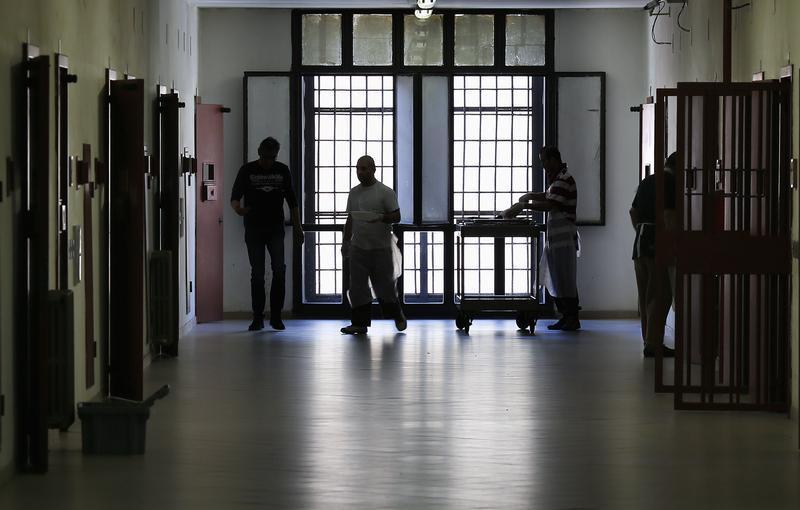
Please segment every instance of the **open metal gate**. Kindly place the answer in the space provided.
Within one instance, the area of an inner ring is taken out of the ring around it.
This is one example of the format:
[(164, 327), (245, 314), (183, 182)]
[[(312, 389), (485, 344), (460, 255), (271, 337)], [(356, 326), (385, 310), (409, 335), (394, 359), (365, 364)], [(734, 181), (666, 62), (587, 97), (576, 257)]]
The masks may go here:
[[(790, 90), (783, 82), (750, 83), (683, 83), (658, 96), (656, 107), (655, 168), (657, 183), (657, 263), (675, 268), (675, 331), (676, 353), (673, 384), (660, 386), (674, 392), (677, 409), (751, 409), (786, 411), (789, 405), (790, 355), (791, 200), (789, 174), (791, 146), (789, 132), (791, 121)], [(664, 190), (663, 166), (665, 113), (667, 96), (677, 101), (676, 139), (678, 158), (676, 173), (676, 229), (667, 231), (663, 222)], [(661, 370), (657, 370), (657, 389), (660, 383)]]

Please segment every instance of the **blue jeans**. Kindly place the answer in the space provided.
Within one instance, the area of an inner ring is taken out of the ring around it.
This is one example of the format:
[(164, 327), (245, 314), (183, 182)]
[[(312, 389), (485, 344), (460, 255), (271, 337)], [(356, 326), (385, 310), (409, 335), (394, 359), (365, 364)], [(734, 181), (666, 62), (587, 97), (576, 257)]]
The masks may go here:
[(270, 291), (270, 315), (274, 318), (279, 318), (284, 304), (285, 294), (285, 278), (284, 229), (282, 224), (270, 229), (245, 229), (245, 240), (251, 268), (251, 289), (252, 309), (254, 318), (263, 318), (266, 300), (265, 289), (265, 249), (269, 252), (272, 275)]

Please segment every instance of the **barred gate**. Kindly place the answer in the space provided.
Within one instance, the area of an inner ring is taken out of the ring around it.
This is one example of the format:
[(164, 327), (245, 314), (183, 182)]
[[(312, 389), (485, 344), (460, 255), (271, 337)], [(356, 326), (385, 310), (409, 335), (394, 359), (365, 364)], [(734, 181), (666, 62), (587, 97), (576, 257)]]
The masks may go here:
[[(779, 82), (749, 83), (684, 83), (658, 94), (656, 107), (655, 170), (657, 182), (657, 264), (675, 267), (675, 334), (676, 350), (673, 385), (663, 383), (662, 360), (658, 358), (656, 388), (674, 392), (676, 409), (749, 409), (787, 411), (790, 404), (790, 354), (791, 200), (789, 177), (791, 108), (789, 87)], [(663, 223), (664, 197), (663, 158), (657, 156), (665, 153), (663, 133), (667, 98), (677, 100), (676, 230), (668, 231)]]

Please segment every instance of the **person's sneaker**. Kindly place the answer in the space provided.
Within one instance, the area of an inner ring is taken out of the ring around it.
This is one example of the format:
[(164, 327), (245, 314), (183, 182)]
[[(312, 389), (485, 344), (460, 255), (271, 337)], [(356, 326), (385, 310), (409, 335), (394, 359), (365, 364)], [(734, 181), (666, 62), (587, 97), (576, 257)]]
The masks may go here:
[(263, 329), (264, 327), (264, 322), (262, 318), (254, 318), (248, 328), (249, 331), (259, 331)]
[(405, 317), (403, 317), (403, 318), (395, 320), (395, 324), (398, 331), (403, 331), (407, 329), (407, 321)]
[(560, 329), (563, 331), (578, 331), (581, 327), (580, 321), (577, 319), (570, 319), (564, 321)]
[(549, 330), (561, 330), (566, 321), (563, 317), (556, 322), (547, 326), (548, 331)]
[(268, 322), (272, 328), (276, 330), (285, 330), (286, 328), (284, 324), (280, 318), (276, 318), (278, 319), (272, 319)]
[(360, 334), (367, 334), (367, 327), (350, 325), (349, 326), (343, 327), (340, 331), (344, 334), (351, 334), (355, 335)]
[[(671, 348), (664, 345), (662, 347), (662, 357), (667, 358), (675, 358), (675, 350)], [(645, 346), (643, 350), (643, 356), (646, 358), (651, 358), (655, 357), (656, 353), (656, 349)]]

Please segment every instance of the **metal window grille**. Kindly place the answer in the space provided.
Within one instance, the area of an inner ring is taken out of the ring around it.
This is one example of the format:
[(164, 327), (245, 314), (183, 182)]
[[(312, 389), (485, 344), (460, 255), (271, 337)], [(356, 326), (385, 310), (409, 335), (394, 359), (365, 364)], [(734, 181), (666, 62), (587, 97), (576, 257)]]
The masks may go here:
[(497, 212), (511, 206), (513, 197), (532, 190), (532, 165), (534, 156), (533, 123), (542, 119), (534, 119), (534, 81), (540, 78), (529, 76), (455, 76), (453, 82), (454, 215), (493, 217)]
[(304, 277), (306, 284), (304, 297), (306, 302), (328, 303), (340, 303), (342, 299), (343, 289), (342, 271), (343, 267), (343, 262), (340, 250), (343, 236), (342, 232), (334, 231), (306, 231)]
[[(453, 80), (453, 204), (455, 217), (492, 217), (510, 206), (523, 194), (534, 189), (534, 142), (539, 146), (544, 142), (533, 138), (538, 131), (533, 124), (543, 122), (534, 114), (542, 108), (536, 108), (535, 101), (541, 102), (541, 78), (530, 76), (455, 76)], [(530, 247), (528, 239), (506, 239), (503, 251), (504, 260), (500, 266), (495, 240), (490, 238), (465, 238), (464, 258), (465, 292), (472, 294), (492, 294), (496, 291), (495, 268), (503, 267), (504, 288), (506, 293), (521, 294), (528, 292), (530, 287)]]
[(406, 303), (444, 303), (444, 233), (437, 231), (421, 231), (419, 232), (405, 232), (404, 237), (403, 277), (404, 299)]
[[(363, 155), (372, 155), (376, 165), (376, 178), (389, 187), (394, 188), (395, 173), (394, 164), (394, 77), (377, 75), (313, 76), (313, 110), (309, 120), (313, 121), (314, 142), (314, 162), (305, 174), (311, 185), (306, 187), (310, 194), (306, 196), (305, 223), (310, 224), (343, 226), (347, 217), (346, 207), (349, 192), (358, 182), (355, 170), (356, 161)], [(311, 226), (304, 252), (304, 301), (308, 303), (341, 302), (343, 276), (341, 258), (338, 250), (342, 239), (342, 232), (314, 232)]]

